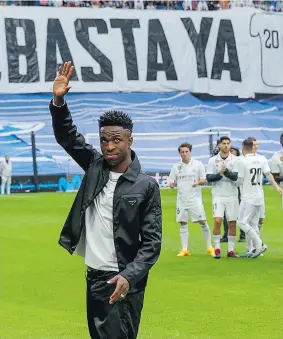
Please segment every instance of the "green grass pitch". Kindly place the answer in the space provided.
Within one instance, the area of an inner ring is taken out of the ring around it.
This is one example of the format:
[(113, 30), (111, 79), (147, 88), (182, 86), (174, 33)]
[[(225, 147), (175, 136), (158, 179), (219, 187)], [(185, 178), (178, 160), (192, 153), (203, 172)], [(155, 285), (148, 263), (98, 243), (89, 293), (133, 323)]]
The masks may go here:
[[(224, 257), (218, 260), (209, 257), (206, 252), (199, 224), (189, 224), (191, 257), (175, 257), (180, 248), (178, 224), (175, 223), (175, 191), (162, 190), (163, 212), (163, 244), (161, 258), (151, 272), (146, 295), (139, 335), (139, 339), (283, 339), (283, 224), (280, 196), (270, 187), (265, 187), (267, 207), (266, 220), (262, 233), (262, 237), (269, 247), (264, 256), (257, 259), (235, 259)], [(59, 234), (74, 197), (72, 193), (43, 193), (39, 194), (18, 194), (0, 197), (0, 263), (1, 267), (0, 294), (0, 339), (88, 339), (88, 335), (85, 314), (85, 295), (84, 264), (80, 257), (70, 255), (57, 244)], [(211, 201), (209, 189), (205, 188), (203, 194), (209, 224), (212, 228)], [(236, 251), (242, 253), (245, 249), (245, 243), (237, 243)], [(226, 243), (222, 248), (226, 250)]]

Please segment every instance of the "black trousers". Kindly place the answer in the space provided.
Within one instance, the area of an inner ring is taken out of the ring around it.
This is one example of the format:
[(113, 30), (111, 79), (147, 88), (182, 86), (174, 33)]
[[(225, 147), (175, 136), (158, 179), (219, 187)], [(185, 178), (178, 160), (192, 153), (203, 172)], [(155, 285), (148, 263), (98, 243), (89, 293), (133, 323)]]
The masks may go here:
[(88, 326), (91, 339), (136, 339), (137, 337), (144, 297), (144, 290), (138, 291), (130, 291), (124, 299), (111, 305), (109, 304), (109, 300), (116, 287), (116, 284), (107, 284), (108, 280), (115, 276), (118, 272), (110, 272), (88, 269), (86, 278), (87, 280), (87, 314)]

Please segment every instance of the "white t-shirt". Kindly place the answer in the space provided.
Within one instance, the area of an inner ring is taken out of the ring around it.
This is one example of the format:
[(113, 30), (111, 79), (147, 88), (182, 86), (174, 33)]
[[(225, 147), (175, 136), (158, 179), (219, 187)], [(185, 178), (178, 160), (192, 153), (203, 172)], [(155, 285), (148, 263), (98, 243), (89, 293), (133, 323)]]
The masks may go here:
[(241, 191), (241, 201), (246, 202), (253, 205), (263, 205), (264, 195), (262, 185), (262, 180), (263, 174), (270, 172), (270, 168), (267, 160), (264, 156), (255, 154), (248, 154), (237, 162), (238, 171), (238, 177), (240, 182), (242, 182)]
[(283, 147), (281, 150), (276, 152), (272, 157), (272, 161), (271, 172), (274, 173), (281, 175), (283, 175)]
[(114, 244), (113, 227), (113, 201), (114, 191), (118, 180), (122, 173), (110, 172), (109, 180), (104, 188), (91, 205), (87, 208), (85, 217), (86, 231), (85, 254), (85, 261), (86, 265), (98, 270), (113, 271), (119, 271), (118, 266), (116, 252)]
[(176, 182), (178, 191), (177, 198), (177, 206), (182, 207), (186, 207), (194, 205), (195, 203), (202, 202), (201, 186), (193, 187), (193, 184), (200, 179), (205, 179), (205, 170), (204, 166), (201, 162), (197, 160), (192, 158), (188, 164), (183, 163), (183, 162), (173, 165), (169, 177), (169, 182), (172, 181)]
[(0, 168), (0, 172), (1, 176), (8, 177), (10, 177), (12, 173), (12, 164), (10, 160), (9, 159), (8, 164), (5, 159), (1, 164)]
[[(238, 197), (238, 191), (236, 183), (224, 176), (218, 181), (212, 182), (212, 197), (219, 199), (224, 199), (225, 201), (235, 199), (235, 197)], [(215, 156), (211, 157), (208, 162), (207, 170), (207, 174), (218, 174), (223, 164), (230, 171), (237, 172), (237, 168), (236, 164), (238, 161), (238, 157), (230, 153), (226, 159), (221, 158), (220, 152)]]
[(277, 67), (282, 64), (283, 56), (283, 14), (279, 14), (264, 12), (266, 13), (257, 13), (252, 16), (250, 24), (250, 33), (252, 37), (259, 37), (261, 45), (261, 71), (262, 79), (263, 83), (267, 86), (274, 87), (279, 87), (283, 86), (283, 70)]

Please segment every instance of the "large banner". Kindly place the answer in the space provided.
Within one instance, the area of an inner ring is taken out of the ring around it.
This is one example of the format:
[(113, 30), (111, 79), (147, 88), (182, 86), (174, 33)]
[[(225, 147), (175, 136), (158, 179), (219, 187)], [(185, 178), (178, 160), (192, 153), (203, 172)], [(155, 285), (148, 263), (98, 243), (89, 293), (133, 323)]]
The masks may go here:
[(17, 93), (50, 92), (58, 67), (63, 61), (71, 60), (76, 65), (71, 84), (73, 92), (144, 91), (186, 91), (216, 95), (228, 95), (244, 97), (251, 97), (256, 93), (283, 93), (283, 13), (270, 13), (251, 8), (240, 8), (209, 12), (134, 10), (76, 8), (0, 7), (0, 93)]

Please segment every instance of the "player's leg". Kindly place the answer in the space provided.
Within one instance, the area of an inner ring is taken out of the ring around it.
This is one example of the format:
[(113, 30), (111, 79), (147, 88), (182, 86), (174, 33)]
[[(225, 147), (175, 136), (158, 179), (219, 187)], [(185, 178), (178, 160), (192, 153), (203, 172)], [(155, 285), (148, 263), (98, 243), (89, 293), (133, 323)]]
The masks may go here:
[(205, 242), (206, 244), (207, 251), (209, 255), (214, 256), (214, 250), (212, 246), (210, 229), (206, 219), (206, 216), (203, 204), (204, 203), (200, 202), (194, 205), (190, 210), (190, 215), (192, 222), (196, 223), (197, 222), (200, 224)]
[(236, 221), (238, 217), (239, 211), (239, 204), (238, 199), (235, 199), (235, 200), (225, 203), (225, 212), (227, 216), (229, 230), (228, 231), (228, 247), (227, 256), (230, 257), (238, 257), (234, 251), (236, 242)]
[(250, 257), (255, 258), (259, 256), (262, 256), (265, 251), (267, 250), (267, 246), (263, 243), (260, 235), (260, 231), (258, 227), (258, 220), (260, 219), (261, 207), (262, 206), (256, 206), (252, 220), (250, 222), (251, 225), (254, 230), (260, 239), (261, 241), (261, 247), (258, 248), (256, 245), (256, 242), (253, 238), (253, 245), (255, 248), (253, 251), (253, 255)]
[(265, 203), (264, 201), (262, 205), (260, 205), (259, 212), (259, 219), (258, 224), (259, 232), (261, 232), (262, 227), (264, 223), (265, 215)]
[(188, 243), (189, 235), (188, 224), (188, 220), (189, 214), (188, 209), (186, 209), (182, 207), (177, 207), (176, 214), (176, 221), (179, 223), (180, 227), (180, 238), (182, 250), (176, 255), (179, 256), (187, 256), (191, 254), (188, 251)]
[[(254, 229), (250, 226), (250, 221), (253, 217), (257, 206), (251, 205), (244, 202), (241, 202), (240, 207), (239, 216), (237, 224), (245, 233), (247, 238), (250, 237), (254, 243), (256, 248), (256, 253), (251, 255), (255, 258), (265, 251), (267, 247), (263, 245), (262, 241), (259, 236)], [(251, 253), (247, 253), (249, 254), (243, 256), (250, 256)]]
[(11, 177), (8, 177), (7, 180), (7, 193), (9, 196), (10, 192), (11, 180)]
[(219, 200), (213, 200), (213, 213), (214, 223), (213, 234), (212, 238), (214, 242), (215, 254), (215, 258), (220, 258), (221, 254), (220, 240), (221, 236), (220, 234), (221, 232), (221, 225), (223, 220), (225, 208), (224, 204)]
[(5, 192), (5, 188), (7, 181), (7, 177), (3, 176), (1, 178), (1, 193), (3, 196)]
[(227, 218), (225, 213), (224, 212), (223, 225), (224, 229), (224, 233), (220, 241), (221, 242), (228, 242), (228, 223)]

